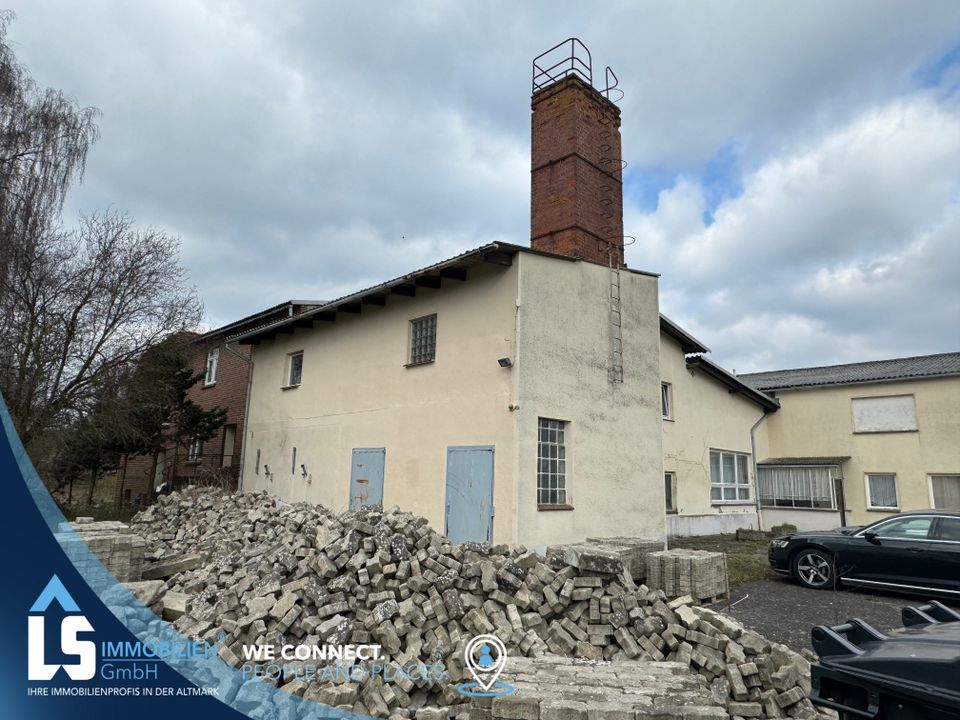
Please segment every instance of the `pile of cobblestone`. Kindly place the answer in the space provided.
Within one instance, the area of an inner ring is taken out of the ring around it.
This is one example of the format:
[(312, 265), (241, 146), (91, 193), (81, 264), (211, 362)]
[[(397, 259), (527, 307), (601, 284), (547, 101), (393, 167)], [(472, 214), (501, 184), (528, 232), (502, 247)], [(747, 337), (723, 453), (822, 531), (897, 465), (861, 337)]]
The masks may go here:
[[(378, 644), (382, 649), (381, 664), (394, 669), (393, 676), (365, 674), (361, 682), (349, 677), (324, 682), (296, 677), (269, 679), (290, 693), (357, 713), (385, 717), (438, 720), (449, 715), (466, 716), (467, 708), (455, 685), (469, 678), (462, 661), (465, 644), (477, 634), (495, 634), (506, 645), (510, 658), (578, 658), (589, 663), (665, 662), (695, 674), (696, 697), (675, 703), (687, 707), (714, 707), (722, 713), (702, 717), (819, 717), (809, 700), (809, 661), (783, 646), (775, 645), (723, 615), (695, 606), (690, 596), (672, 599), (635, 582), (629, 570), (605, 553), (592, 558), (587, 545), (546, 558), (522, 547), (468, 543), (456, 545), (430, 528), (426, 520), (398, 510), (367, 509), (337, 514), (307, 503), (287, 504), (265, 494), (215, 496), (198, 490), (166, 496), (134, 518), (131, 525), (148, 543), (144, 579), (164, 582), (163, 612), (185, 636), (218, 643), (221, 659), (240, 668), (243, 646)], [(415, 663), (445, 668), (447, 678), (404, 677), (400, 669)], [(587, 667), (578, 680), (585, 687), (594, 682)], [(167, 613), (167, 597), (176, 602), (176, 613)], [(472, 708), (484, 720), (488, 708)]]

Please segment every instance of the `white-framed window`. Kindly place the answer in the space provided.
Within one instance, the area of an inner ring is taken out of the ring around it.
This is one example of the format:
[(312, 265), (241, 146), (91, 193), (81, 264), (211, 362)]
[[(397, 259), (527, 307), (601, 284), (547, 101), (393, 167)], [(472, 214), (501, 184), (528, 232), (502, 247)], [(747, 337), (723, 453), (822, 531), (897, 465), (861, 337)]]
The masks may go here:
[(750, 487), (748, 454), (720, 450), (710, 449), (711, 502), (715, 504), (722, 503), (740, 503), (749, 502), (751, 496)]
[(199, 462), (203, 455), (203, 442), (200, 440), (195, 440), (189, 445), (188, 452), (188, 462)]
[(419, 318), (410, 321), (410, 343), (409, 364), (413, 365), (431, 362), (435, 361), (436, 353), (437, 323), (437, 315), (433, 314)]
[(567, 505), (566, 472), (566, 448), (565, 439), (567, 422), (561, 420), (538, 418), (538, 456), (537, 499), (538, 505)]
[(664, 419), (673, 419), (673, 392), (671, 383), (661, 382), (661, 395), (662, 417)]
[(865, 475), (866, 492), (868, 509), (875, 510), (899, 510), (896, 475), (892, 473), (870, 473)]
[(664, 471), (665, 505), (666, 512), (671, 513), (677, 512), (676, 493), (676, 474), (671, 471)]
[(303, 360), (303, 350), (288, 354), (286, 385), (288, 387), (295, 387), (300, 385), (302, 380)]
[(939, 509), (960, 510), (960, 473), (953, 474), (932, 474), (928, 476), (931, 504), (932, 508)]
[(761, 505), (768, 507), (827, 509), (836, 509), (836, 502), (834, 490), (834, 479), (840, 475), (837, 466), (758, 466), (758, 475), (760, 499)]
[(206, 370), (204, 380), (204, 385), (209, 386), (214, 385), (216, 381), (220, 350), (217, 347), (208, 352), (206, 362)]

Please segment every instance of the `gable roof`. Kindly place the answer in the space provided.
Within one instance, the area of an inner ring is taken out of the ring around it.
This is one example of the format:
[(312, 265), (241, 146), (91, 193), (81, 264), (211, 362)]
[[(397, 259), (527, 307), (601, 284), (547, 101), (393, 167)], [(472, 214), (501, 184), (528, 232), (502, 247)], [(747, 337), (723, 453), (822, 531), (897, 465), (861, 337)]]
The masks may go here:
[(687, 369), (700, 370), (727, 387), (731, 393), (741, 394), (747, 399), (751, 400), (766, 411), (776, 411), (780, 406), (779, 402), (774, 398), (744, 382), (741, 378), (731, 373), (702, 355), (696, 355), (686, 359)]
[(960, 374), (960, 352), (947, 353), (847, 364), (782, 370), (738, 375), (741, 380), (762, 391), (797, 388), (830, 386), (956, 376)]

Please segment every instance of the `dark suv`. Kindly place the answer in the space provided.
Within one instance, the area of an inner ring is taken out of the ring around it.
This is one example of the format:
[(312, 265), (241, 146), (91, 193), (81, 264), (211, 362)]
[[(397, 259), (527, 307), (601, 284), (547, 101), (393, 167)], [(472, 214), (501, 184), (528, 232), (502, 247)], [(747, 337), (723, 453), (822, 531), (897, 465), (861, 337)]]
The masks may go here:
[(826, 532), (799, 532), (774, 539), (770, 544), (768, 554), (770, 565), (776, 571), (790, 574), (805, 586), (818, 589), (832, 588), (845, 584), (908, 592), (936, 593), (960, 597), (960, 511), (925, 510), (905, 513), (885, 518), (863, 528), (847, 528)]

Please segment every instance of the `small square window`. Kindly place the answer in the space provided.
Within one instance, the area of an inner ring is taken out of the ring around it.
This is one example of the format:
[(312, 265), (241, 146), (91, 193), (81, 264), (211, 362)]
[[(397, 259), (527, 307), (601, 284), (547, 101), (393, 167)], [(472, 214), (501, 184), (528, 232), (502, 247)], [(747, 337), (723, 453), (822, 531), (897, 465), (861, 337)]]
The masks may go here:
[(896, 474), (866, 474), (868, 509), (895, 510), (899, 509), (896, 479)]
[(436, 349), (437, 315), (434, 314), (420, 318), (411, 321), (410, 344), (409, 364), (413, 365), (435, 361)]
[(287, 382), (287, 387), (295, 387), (301, 385), (303, 364), (303, 352), (299, 351), (289, 355), (288, 365)]

